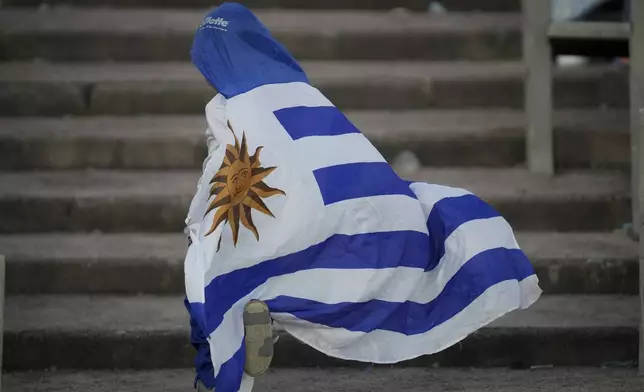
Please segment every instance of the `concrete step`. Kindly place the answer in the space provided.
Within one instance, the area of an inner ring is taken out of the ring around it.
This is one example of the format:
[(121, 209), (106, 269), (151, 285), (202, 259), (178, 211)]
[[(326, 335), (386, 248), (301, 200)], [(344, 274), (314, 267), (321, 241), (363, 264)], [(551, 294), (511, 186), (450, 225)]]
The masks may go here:
[[(521, 55), (521, 20), (519, 14), (434, 14), (363, 11), (299, 11), (273, 10), (258, 12), (258, 16), (278, 39), (299, 59), (363, 59), (484, 60), (519, 59)], [(203, 18), (206, 10), (175, 10), (73, 9), (64, 8), (47, 10), (23, 10), (9, 9), (0, 11), (0, 58), (4, 60), (30, 60), (34, 58), (61, 61), (187, 61), (195, 30)]]
[[(231, 0), (240, 2), (252, 8), (320, 9), (372, 9), (387, 10), (400, 8), (417, 11), (427, 11), (429, 3), (427, 0), (309, 0), (305, 1), (297, 0)], [(226, 0), (3, 0), (4, 6), (23, 7), (30, 7), (48, 5), (99, 6), (128, 7), (139, 8), (211, 7), (221, 3)], [(520, 11), (520, 0), (440, 0), (441, 5), (448, 11), (486, 11), (515, 12)]]
[[(215, 93), (190, 63), (120, 63), (56, 64), (36, 62), (32, 63), (0, 63), (0, 115), (7, 116), (113, 114), (120, 115), (143, 114), (202, 114), (205, 105)], [(318, 87), (339, 107), (345, 109), (408, 109), (519, 108), (523, 106), (523, 88), (524, 66), (519, 62), (335, 62), (316, 61), (303, 63), (313, 84)], [(592, 66), (559, 70), (555, 77), (555, 103), (558, 108), (618, 107), (626, 108), (628, 103), (628, 89), (625, 68), (610, 66)]]
[[(349, 392), (388, 392), (393, 391), (416, 392), (441, 392), (448, 391), (471, 392), (539, 392), (546, 390), (553, 392), (583, 392), (590, 391), (613, 392), (642, 392), (642, 379), (638, 378), (634, 369), (576, 368), (553, 368), (526, 370), (495, 369), (381, 368), (375, 370), (366, 366), (362, 369), (339, 368), (331, 369), (271, 369), (266, 375), (256, 379), (255, 390), (270, 392), (288, 391), (309, 392), (326, 392), (330, 390)], [(65, 371), (17, 373), (4, 375), (5, 389), (13, 392), (65, 392), (75, 390), (90, 392), (136, 392), (147, 391), (182, 392), (190, 389), (195, 371), (188, 369), (151, 371), (89, 371), (77, 372)]]
[[(0, 217), (0, 233), (16, 233), (66, 231), (141, 232), (182, 232), (187, 208), (196, 188), (199, 172), (132, 171), (128, 172), (106, 171), (71, 171), (65, 172), (0, 173)], [(631, 221), (629, 185), (628, 175), (620, 172), (572, 172), (553, 177), (531, 174), (522, 169), (425, 169), (403, 176), (411, 180), (450, 185), (469, 189), (494, 205), (510, 222), (516, 230), (557, 231), (603, 231), (615, 229)]]
[[(101, 169), (200, 169), (206, 153), (204, 131), (206, 126), (204, 116), (95, 117), (53, 118), (0, 118), (0, 170)], [(412, 151), (423, 165), (447, 167), (510, 167), (525, 163), (525, 129), (523, 112), (514, 110), (432, 110), (428, 111), (353, 111), (346, 114), (354, 122), (391, 163), (402, 151)], [(555, 113), (556, 135), (555, 141), (557, 166), (561, 168), (593, 168), (628, 169), (630, 161), (629, 115), (626, 110), (568, 110)]]
[[(5, 315), (4, 366), (9, 371), (35, 369), (152, 369), (190, 367), (193, 362), (193, 350), (189, 343), (187, 315), (181, 297), (22, 296), (7, 298)], [(403, 363), (407, 366), (474, 366), (481, 367), (518, 365), (595, 366), (611, 361), (628, 361), (637, 359), (639, 309), (638, 296), (568, 296), (544, 296), (529, 310), (509, 314), (471, 336), (461, 343), (443, 352)], [(351, 365), (351, 363), (327, 357), (285, 335), (276, 346), (275, 367), (298, 367)]]
[[(0, 236), (0, 251), (7, 257), (8, 269), (7, 291), (9, 295), (58, 294), (180, 294), (184, 292), (184, 276), (183, 263), (187, 242), (184, 234), (159, 234), (130, 233), (126, 234), (41, 234)], [(548, 294), (638, 294), (638, 271), (637, 244), (621, 232), (609, 233), (516, 233), (519, 243), (532, 262), (540, 279), (541, 288)]]

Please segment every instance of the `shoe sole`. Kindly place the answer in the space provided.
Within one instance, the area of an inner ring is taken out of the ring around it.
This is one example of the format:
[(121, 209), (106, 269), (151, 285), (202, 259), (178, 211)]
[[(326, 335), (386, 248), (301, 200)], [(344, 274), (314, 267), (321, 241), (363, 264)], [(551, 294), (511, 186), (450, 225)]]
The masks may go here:
[(243, 319), (245, 331), (245, 348), (246, 358), (244, 371), (251, 377), (258, 377), (265, 373), (270, 365), (274, 354), (272, 325), (269, 310), (267, 306), (263, 301), (253, 300), (245, 305)]
[(205, 385), (200, 381), (198, 381), (197, 384), (197, 392), (214, 392), (214, 389), (207, 389)]

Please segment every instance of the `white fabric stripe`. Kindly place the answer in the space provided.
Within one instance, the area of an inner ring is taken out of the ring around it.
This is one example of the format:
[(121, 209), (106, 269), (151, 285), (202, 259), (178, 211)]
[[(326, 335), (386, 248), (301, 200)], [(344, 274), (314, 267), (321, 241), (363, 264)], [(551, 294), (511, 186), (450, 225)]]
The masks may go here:
[(409, 186), (417, 196), (422, 206), (423, 211), (425, 215), (425, 219), (427, 220), (435, 204), (443, 199), (448, 198), (459, 197), (472, 194), (472, 193), (464, 189), (434, 184), (422, 183), (413, 183)]
[(387, 162), (380, 153), (369, 141), (364, 135), (355, 133), (332, 136), (313, 136), (300, 139), (293, 142), (294, 146), (294, 150), (298, 155), (298, 160), (302, 166), (311, 171), (321, 168), (345, 164), (363, 162)]
[(265, 85), (254, 89), (248, 92), (229, 99), (227, 101), (229, 109), (234, 108), (239, 104), (248, 107), (250, 100), (255, 104), (259, 102), (263, 109), (272, 112), (286, 108), (302, 106), (312, 107), (325, 106), (334, 106), (319, 90), (305, 83), (297, 82), (289, 83)]
[(252, 293), (239, 301), (224, 315), (224, 320), (216, 330), (210, 334), (210, 339), (209, 341), (215, 376), (219, 373), (221, 366), (235, 354), (241, 345), (244, 336), (243, 315), (243, 311), (245, 304), (249, 302), (253, 298)]
[[(498, 217), (467, 222), (454, 231), (446, 241), (446, 252), (436, 269), (426, 272), (422, 270), (402, 267), (378, 270), (363, 269), (359, 270), (344, 270), (322, 269), (302, 271), (292, 274), (272, 278), (238, 303), (225, 315), (224, 320), (217, 330), (211, 334), (213, 341), (226, 340), (227, 334), (238, 326), (231, 314), (239, 315), (245, 303), (252, 298), (268, 300), (280, 295), (296, 297), (327, 303), (350, 302), (361, 302), (367, 299), (377, 299), (394, 302), (408, 300), (420, 303), (428, 303), (437, 297), (448, 282), (469, 259), (486, 250), (498, 248), (519, 249), (511, 229), (503, 218)], [(239, 346), (235, 344), (220, 344), (217, 348), (222, 358), (231, 358)], [(334, 335), (331, 341), (338, 342), (344, 340), (341, 335)], [(371, 288), (370, 292), (362, 291), (365, 287)], [(393, 281), (396, 284), (385, 284)]]
[(192, 303), (205, 303), (204, 286), (204, 280), (205, 269), (201, 261), (197, 247), (193, 245), (188, 248), (184, 264), (184, 275), (187, 300)]
[(346, 200), (325, 207), (325, 214), (332, 221), (338, 222), (342, 216), (350, 216), (352, 220), (343, 222), (342, 226), (334, 228), (334, 232), (338, 234), (350, 235), (370, 233), (398, 231), (414, 231), (428, 234), (426, 222), (421, 216), (414, 216), (409, 213), (419, 209), (417, 200), (403, 195), (382, 195), (355, 199)]
[[(378, 232), (401, 231), (415, 231), (427, 234), (427, 226), (418, 201), (407, 196), (395, 195), (384, 195), (343, 201), (325, 207), (318, 218), (310, 208), (300, 206), (289, 210), (285, 208), (277, 219), (257, 214), (253, 216), (258, 227), (271, 227), (271, 230), (261, 231), (262, 239), (261, 246), (246, 247), (243, 254), (237, 254), (235, 263), (226, 263), (229, 258), (226, 252), (234, 252), (237, 248), (222, 248), (216, 256), (220, 259), (215, 268), (205, 268), (206, 274), (203, 278), (206, 285), (218, 276), (265, 261), (297, 252), (324, 241), (334, 234), (351, 235)], [(278, 224), (283, 221), (285, 225), (294, 221), (302, 221), (300, 214), (309, 214), (310, 226), (301, 229), (308, 231), (308, 236), (298, 235), (291, 230), (280, 230)], [(258, 243), (250, 232), (240, 231), (240, 243), (245, 238), (253, 244)], [(212, 242), (211, 247), (204, 247), (204, 252), (214, 253), (217, 238), (206, 240)], [(265, 226), (260, 226), (262, 219), (276, 219), (276, 222), (270, 222)], [(277, 249), (269, 249), (270, 244), (283, 244)], [(263, 257), (253, 252), (261, 252), (272, 257)], [(293, 215), (289, 216), (287, 211), (292, 211)], [(204, 225), (204, 231), (209, 228)], [(207, 261), (208, 256), (204, 256)]]
[(242, 382), (240, 388), (238, 392), (251, 392), (253, 388), (254, 382), (254, 378), (250, 377), (245, 372), (242, 377)]
[(533, 275), (520, 282), (513, 280), (505, 281), (491, 287), (462, 311), (447, 321), (422, 334), (407, 336), (396, 332), (377, 330), (369, 333), (349, 331), (306, 322), (287, 314), (273, 314), (280, 324), (293, 336), (327, 355), (343, 359), (377, 363), (394, 363), (441, 351), (459, 342), (473, 332), (511, 311), (528, 306), (537, 300), (541, 292), (538, 286), (538, 278)]
[(363, 302), (373, 299), (394, 302), (401, 302), (406, 300), (412, 291), (418, 289), (424, 274), (423, 270), (417, 268), (403, 267), (396, 268), (343, 270), (335, 269), (318, 269), (301, 271), (291, 274), (272, 278), (256, 292), (263, 301), (273, 299), (281, 295), (305, 299), (328, 304), (334, 304), (344, 302)]

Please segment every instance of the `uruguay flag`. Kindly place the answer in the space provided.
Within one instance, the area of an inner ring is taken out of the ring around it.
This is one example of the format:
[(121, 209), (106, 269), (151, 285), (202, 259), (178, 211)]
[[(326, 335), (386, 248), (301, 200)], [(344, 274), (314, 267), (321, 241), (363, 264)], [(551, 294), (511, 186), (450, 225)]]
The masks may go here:
[(510, 225), (487, 204), (464, 189), (424, 183), (410, 183), (399, 178), (376, 149), (346, 117), (318, 90), (312, 86), (296, 61), (251, 12), (239, 4), (224, 4), (209, 14), (197, 30), (191, 54), (194, 64), (219, 93), (206, 107), (210, 151), (186, 223), (191, 242), (185, 262), (187, 299), (194, 324), (208, 339), (216, 392), (251, 391), (252, 379), (244, 375), (243, 307), (251, 298), (267, 302), (273, 318), (293, 336), (327, 355), (344, 359), (376, 363), (394, 363), (443, 350), (513, 309), (529, 307), (541, 294), (533, 268), (517, 244)]

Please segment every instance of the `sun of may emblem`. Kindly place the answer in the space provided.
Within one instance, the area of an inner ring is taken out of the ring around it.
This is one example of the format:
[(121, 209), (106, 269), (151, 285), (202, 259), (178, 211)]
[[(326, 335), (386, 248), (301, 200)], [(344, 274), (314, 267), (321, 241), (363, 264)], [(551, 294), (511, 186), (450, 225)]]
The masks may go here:
[(216, 209), (212, 225), (206, 236), (211, 234), (223, 222), (229, 222), (232, 231), (234, 247), (237, 245), (240, 221), (246, 228), (252, 232), (259, 242), (259, 233), (253, 222), (251, 212), (254, 209), (272, 217), (274, 216), (262, 199), (277, 195), (285, 195), (284, 191), (269, 187), (263, 180), (277, 168), (275, 167), (262, 168), (259, 158), (263, 146), (259, 146), (253, 155), (249, 156), (245, 132), (243, 133), (241, 145), (235, 133), (229, 120), (228, 127), (233, 134), (235, 141), (235, 145), (227, 145), (224, 160), (219, 170), (210, 181), (210, 197), (214, 197), (207, 210), (206, 215)]

